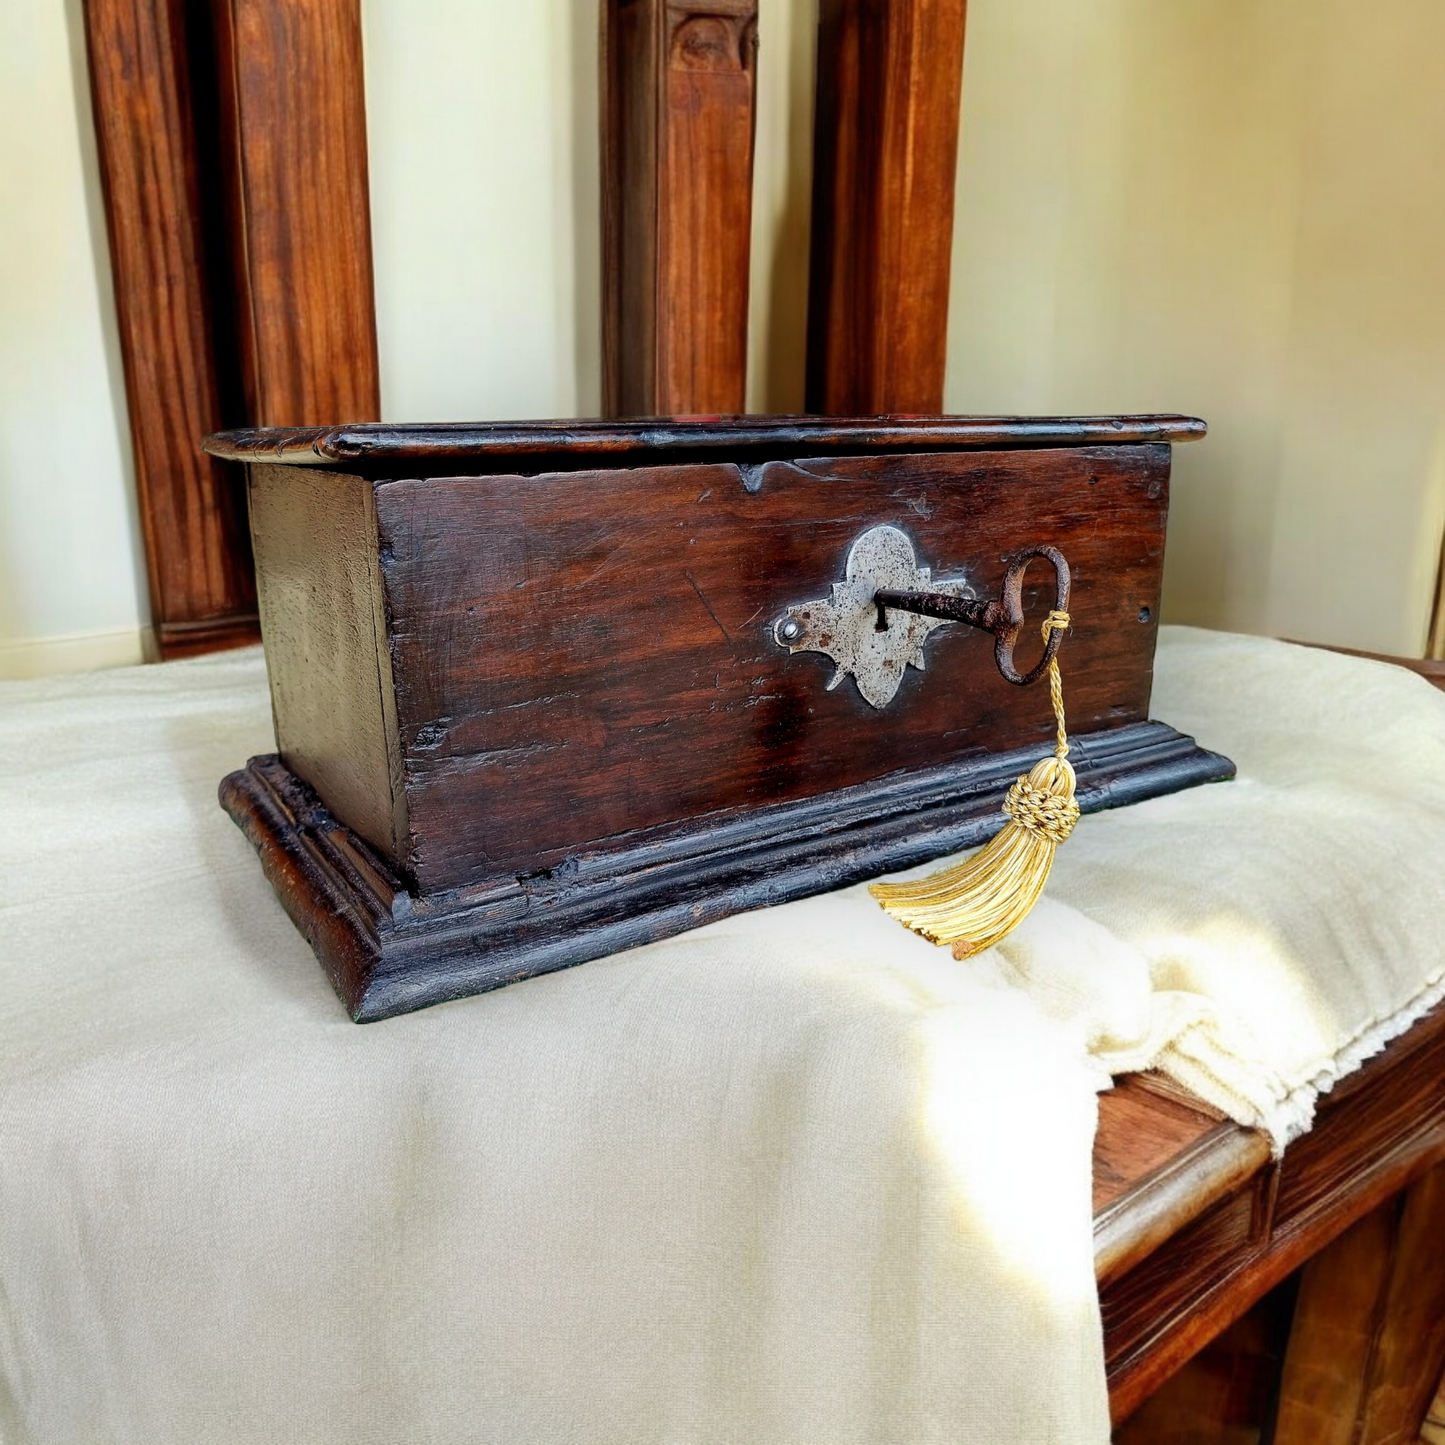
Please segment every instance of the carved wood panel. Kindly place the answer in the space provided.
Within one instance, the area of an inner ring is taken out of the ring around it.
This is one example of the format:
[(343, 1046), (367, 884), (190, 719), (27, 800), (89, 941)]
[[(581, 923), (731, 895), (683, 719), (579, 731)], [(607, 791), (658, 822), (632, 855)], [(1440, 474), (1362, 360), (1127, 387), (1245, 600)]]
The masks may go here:
[(705, 3), (677, 3), (673, 0), (605, 0), (603, 48), (603, 173), (604, 409), (609, 416), (740, 413), (744, 405), (758, 0), (709, 0)]

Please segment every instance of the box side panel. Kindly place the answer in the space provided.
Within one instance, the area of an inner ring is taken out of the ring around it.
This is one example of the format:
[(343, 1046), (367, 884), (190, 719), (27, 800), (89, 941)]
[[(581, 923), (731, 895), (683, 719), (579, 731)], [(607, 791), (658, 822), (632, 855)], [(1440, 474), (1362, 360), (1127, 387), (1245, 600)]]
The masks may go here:
[[(1167, 446), (805, 459), (752, 466), (702, 464), (532, 476), (467, 477), (381, 483), (376, 494), (411, 834), (409, 868), (425, 890), (556, 869), (570, 856), (632, 847), (650, 834), (1002, 750), (1048, 745), (1053, 726), (1046, 684), (1013, 687), (994, 668), (992, 637), (959, 624), (938, 628), (886, 707), (870, 707), (849, 677), (829, 691), (835, 665), (820, 652), (790, 654), (774, 640), (773, 624), (789, 605), (829, 598), (856, 537), (881, 523), (903, 529), (935, 579), (965, 578), (978, 596), (997, 596), (1008, 555), (1037, 542), (1059, 546), (1074, 569), (1073, 624), (1060, 656), (1071, 729), (1083, 734), (1143, 721), (1148, 715), (1168, 498), (1169, 449)], [(1047, 606), (1045, 567), (1030, 569), (1018, 664), (1027, 669), (1042, 648), (1034, 631)]]
[(357, 477), (270, 465), (250, 468), (249, 495), (259, 606), (279, 751), (289, 768), (315, 788), (332, 813), (394, 862), (402, 859), (407, 826), (391, 671), (378, 561), (376, 518), (372, 484)]

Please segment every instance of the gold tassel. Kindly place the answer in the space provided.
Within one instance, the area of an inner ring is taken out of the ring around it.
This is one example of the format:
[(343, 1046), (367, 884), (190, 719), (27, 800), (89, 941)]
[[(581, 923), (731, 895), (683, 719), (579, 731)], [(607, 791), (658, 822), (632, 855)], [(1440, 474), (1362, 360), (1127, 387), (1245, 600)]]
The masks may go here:
[[(1054, 755), (1041, 761), (1011, 786), (1002, 809), (1010, 821), (983, 849), (958, 865), (913, 882), (871, 884), (870, 891), (890, 915), (938, 945), (952, 944), (954, 957), (961, 960), (1002, 940), (1029, 914), (1047, 882), (1057, 846), (1069, 836), (1081, 812), (1075, 799), (1075, 772), (1069, 763), (1060, 673), (1056, 656), (1049, 664), (1050, 693), (1058, 731)], [(1052, 611), (1042, 626), (1046, 646), (1051, 632), (1069, 627), (1068, 612)]]

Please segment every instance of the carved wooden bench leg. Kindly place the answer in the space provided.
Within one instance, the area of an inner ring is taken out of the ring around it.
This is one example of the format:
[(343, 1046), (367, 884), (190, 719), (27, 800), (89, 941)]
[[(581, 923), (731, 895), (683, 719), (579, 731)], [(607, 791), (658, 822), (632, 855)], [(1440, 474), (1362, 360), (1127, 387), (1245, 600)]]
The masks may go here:
[(1445, 1363), (1445, 1168), (1444, 1164), (1359, 1221), (1305, 1266), (1281, 1382), (1274, 1445), (1415, 1445)]
[(1267, 1439), (1294, 1305), (1294, 1289), (1289, 1281), (1271, 1291), (1173, 1375), (1115, 1430), (1114, 1445), (1256, 1445)]

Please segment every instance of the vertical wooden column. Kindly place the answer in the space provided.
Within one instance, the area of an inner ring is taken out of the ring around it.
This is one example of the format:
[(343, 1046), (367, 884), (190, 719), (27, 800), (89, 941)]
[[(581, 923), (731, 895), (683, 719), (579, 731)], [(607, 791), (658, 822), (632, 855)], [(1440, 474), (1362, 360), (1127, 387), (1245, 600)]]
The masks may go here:
[(255, 595), (240, 469), (201, 453), (200, 437), (226, 426), (322, 424), (379, 417), (370, 240), (359, 0), (85, 0), (86, 32), (131, 433), (156, 639), (165, 658), (256, 640)]
[(1295, 1301), (1295, 1288), (1292, 1280), (1270, 1292), (1164, 1382), (1133, 1414), (1114, 1428), (1112, 1445), (1233, 1445), (1270, 1440), (1278, 1383)]
[(939, 412), (942, 404), (966, 0), (820, 0), (806, 401), (810, 412), (837, 415)]
[(85, 16), (95, 117), (141, 524), (146, 550), (153, 627), (163, 657), (252, 641), (259, 635), (240, 471), (199, 451), (199, 439), (232, 419), (223, 401), (203, 208), (185, 0), (86, 0)]
[(304, 426), (379, 419), (380, 412), (372, 266), (360, 0), (213, 0), (221, 115), (222, 171), (227, 187), (236, 344), (249, 425)]
[(757, 0), (604, 0), (602, 58), (602, 171), (604, 410), (612, 416), (734, 413), (744, 408), (755, 90)]

